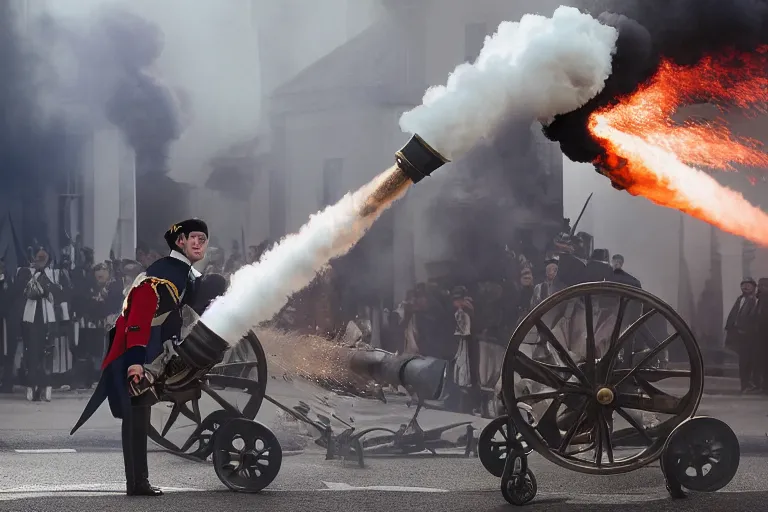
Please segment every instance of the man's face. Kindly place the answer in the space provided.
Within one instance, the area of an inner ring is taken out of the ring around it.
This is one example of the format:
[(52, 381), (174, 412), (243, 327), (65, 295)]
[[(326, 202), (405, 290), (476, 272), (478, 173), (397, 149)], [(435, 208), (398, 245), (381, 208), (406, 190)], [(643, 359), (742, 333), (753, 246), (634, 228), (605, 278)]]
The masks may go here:
[(534, 285), (533, 284), (533, 278), (532, 273), (528, 272), (526, 272), (521, 275), (520, 281), (522, 286), (527, 287)]
[(613, 259), (612, 260), (612, 267), (616, 270), (618, 270), (622, 268), (623, 266), (623, 260), (619, 258), (615, 258)]
[(751, 283), (742, 283), (741, 286), (742, 293), (745, 295), (752, 295), (755, 291), (755, 286)]
[(547, 280), (551, 281), (554, 280), (557, 275), (558, 271), (558, 265), (551, 263), (546, 266), (546, 267), (545, 271)]
[(764, 296), (768, 295), (768, 281), (765, 281), (761, 279), (758, 283), (758, 292), (762, 295), (760, 296)]
[(43, 250), (39, 250), (35, 257), (34, 263), (34, 267), (38, 270), (42, 270), (47, 265), (49, 257), (48, 253)]
[(177, 242), (179, 249), (193, 264), (204, 259), (208, 243), (208, 238), (203, 232), (190, 232), (188, 236), (182, 235)]
[(95, 279), (98, 285), (103, 286), (108, 282), (110, 278), (110, 274), (109, 270), (104, 269), (100, 269), (96, 271), (95, 270), (94, 275)]

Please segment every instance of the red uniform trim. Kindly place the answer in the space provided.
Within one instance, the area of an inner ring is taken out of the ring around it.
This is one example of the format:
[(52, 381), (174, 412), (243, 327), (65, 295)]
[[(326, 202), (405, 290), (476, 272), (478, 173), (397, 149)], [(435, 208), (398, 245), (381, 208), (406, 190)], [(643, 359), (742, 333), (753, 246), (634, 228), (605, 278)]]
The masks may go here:
[(157, 296), (150, 283), (146, 282), (138, 286), (133, 291), (125, 325), (126, 329), (125, 340), (126, 338), (126, 350), (136, 346), (145, 347), (148, 345), (152, 321), (157, 310), (158, 302)]
[(116, 321), (114, 339), (111, 347), (102, 364), (102, 370), (120, 357), (124, 355), (127, 350), (134, 347), (146, 347), (150, 338), (152, 321), (157, 310), (158, 298), (151, 282), (147, 281), (137, 286), (130, 291), (126, 301), (127, 307)]

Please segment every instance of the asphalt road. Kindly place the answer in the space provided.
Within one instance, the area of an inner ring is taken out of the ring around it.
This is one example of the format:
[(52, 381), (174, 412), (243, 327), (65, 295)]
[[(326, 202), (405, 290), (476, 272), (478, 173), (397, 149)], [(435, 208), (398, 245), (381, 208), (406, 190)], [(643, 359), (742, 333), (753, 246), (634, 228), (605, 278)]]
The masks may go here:
[[(146, 511), (151, 503), (164, 511), (220, 510), (325, 511), (351, 510), (376, 512), (397, 510), (486, 511), (511, 509), (498, 491), (499, 480), (485, 472), (477, 459), (421, 457), (406, 459), (371, 459), (365, 469), (337, 461), (325, 461), (321, 454), (299, 455), (285, 459), (280, 474), (267, 491), (257, 496), (229, 493), (217, 479), (211, 465), (187, 461), (166, 453), (153, 453), (150, 457), (152, 481), (168, 490), (166, 496), (159, 498), (128, 498), (123, 495), (121, 454), (115, 452), (95, 453), (35, 454), (2, 454), (2, 482), (0, 486), (0, 510), (27, 511), (103, 511), (112, 506), (125, 511)], [(751, 512), (762, 510), (768, 495), (766, 483), (768, 465), (763, 457), (743, 457), (738, 475), (726, 489), (715, 494), (696, 494), (683, 501), (673, 501), (667, 496), (659, 467), (650, 466), (626, 475), (597, 477), (567, 472), (534, 456), (531, 463), (539, 484), (539, 494), (527, 510), (567, 511), (596, 510), (614, 511), (667, 510), (680, 512), (706, 509)]]
[[(275, 431), (286, 449), (304, 450), (298, 454), (284, 458), (281, 472), (268, 490), (258, 495), (242, 495), (227, 491), (209, 463), (192, 462), (158, 450), (150, 454), (151, 480), (168, 491), (164, 498), (125, 498), (118, 426), (105, 407), (75, 436), (68, 435), (88, 396), (69, 393), (55, 396), (51, 403), (28, 403), (17, 396), (0, 398), (0, 511), (103, 511), (113, 506), (125, 511), (144, 511), (156, 506), (165, 511), (226, 510), (390, 511), (395, 510), (480, 511), (508, 510), (513, 507), (505, 502), (499, 490), (499, 480), (486, 472), (476, 457), (420, 455), (408, 458), (369, 458), (363, 470), (351, 462), (327, 461), (311, 442), (315, 432), (287, 419), (268, 404), (264, 406), (257, 417)], [(699, 414), (716, 416), (727, 421), (741, 439), (742, 457), (738, 474), (727, 488), (715, 494), (698, 494), (681, 501), (673, 501), (667, 495), (660, 469), (656, 464), (622, 476), (590, 476), (564, 470), (533, 455), (530, 464), (538, 479), (539, 495), (525, 510), (570, 511), (699, 511), (703, 509), (752, 512), (763, 510), (768, 496), (768, 436), (768, 401), (760, 397), (731, 397), (705, 396)], [(334, 410), (341, 418), (354, 419), (358, 428), (383, 424), (395, 428), (413, 413), (398, 398), (385, 406), (376, 402), (334, 398), (308, 393), (306, 389), (281, 389), (271, 384), (271, 392), (280, 391), (286, 403), (302, 397), (322, 414)], [(425, 428), (463, 420), (471, 420), (476, 428), (483, 428), (484, 420), (436, 411), (425, 411), (420, 417)], [(172, 430), (169, 436), (181, 442), (190, 427), (182, 424)], [(159, 405), (152, 420), (161, 425), (168, 411)], [(464, 429), (457, 429), (453, 435), (458, 436)], [(203, 415), (211, 406), (205, 405)]]

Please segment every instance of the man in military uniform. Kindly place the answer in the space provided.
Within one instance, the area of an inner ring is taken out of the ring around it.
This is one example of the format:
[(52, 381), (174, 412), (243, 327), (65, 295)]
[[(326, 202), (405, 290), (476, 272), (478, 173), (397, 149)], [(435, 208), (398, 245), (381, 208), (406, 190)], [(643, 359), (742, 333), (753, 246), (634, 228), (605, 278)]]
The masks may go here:
[(196, 281), (201, 274), (191, 266), (204, 258), (208, 242), (208, 227), (201, 219), (191, 219), (172, 225), (164, 237), (171, 251), (169, 255), (156, 261), (137, 277), (123, 304), (123, 310), (110, 334), (110, 346), (102, 367), (102, 375), (96, 390), (75, 427), (73, 434), (95, 411), (107, 399), (113, 416), (122, 420), (122, 440), (128, 495), (158, 496), (164, 493), (149, 483), (147, 461), (147, 442), (153, 394), (145, 393), (134, 396), (129, 391), (129, 379), (136, 386), (144, 375), (144, 364), (152, 361), (163, 352), (163, 342), (173, 338), (180, 338), (182, 325), (182, 307), (195, 302)]

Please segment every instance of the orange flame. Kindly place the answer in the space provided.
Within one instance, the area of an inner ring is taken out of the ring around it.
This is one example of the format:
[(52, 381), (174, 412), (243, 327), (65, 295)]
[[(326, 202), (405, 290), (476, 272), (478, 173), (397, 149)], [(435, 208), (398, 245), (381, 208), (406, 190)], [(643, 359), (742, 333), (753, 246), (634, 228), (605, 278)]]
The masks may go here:
[(712, 169), (735, 170), (734, 164), (751, 167), (768, 167), (768, 154), (764, 153), (758, 141), (732, 135), (723, 121), (677, 124), (671, 119), (679, 106), (706, 101), (722, 108), (733, 107), (749, 112), (763, 113), (768, 99), (768, 48), (762, 48), (754, 53), (705, 58), (694, 66), (684, 67), (665, 61), (651, 80), (636, 92), (620, 100), (617, 105), (595, 112), (589, 119), (589, 129), (607, 151), (607, 156), (598, 163), (614, 183), (634, 195), (641, 195), (659, 205), (676, 209), (714, 225), (723, 230), (749, 239), (768, 247), (768, 215), (748, 202), (741, 194), (721, 185), (710, 175), (691, 166), (695, 165)]

